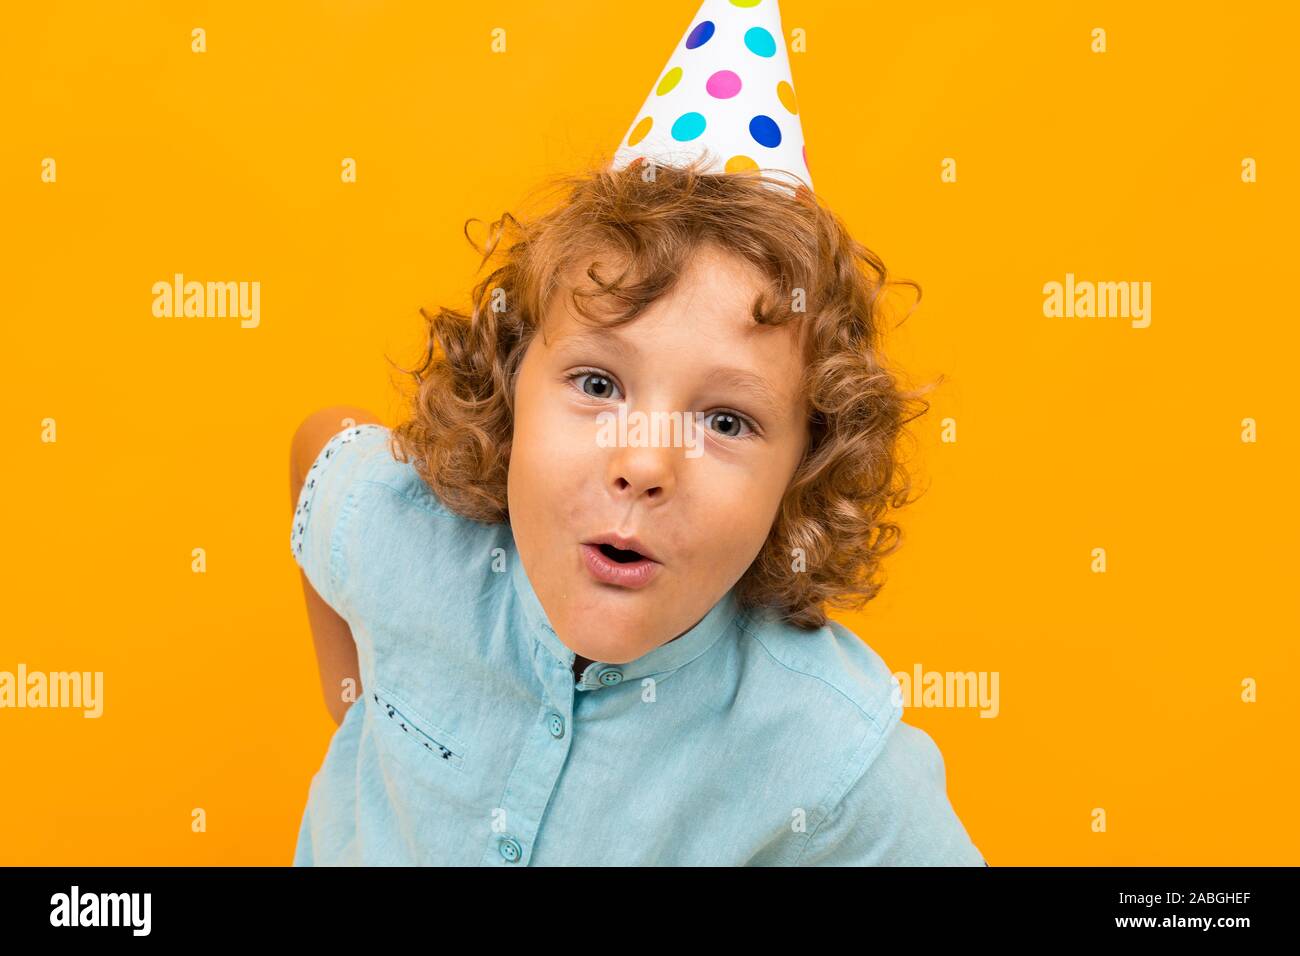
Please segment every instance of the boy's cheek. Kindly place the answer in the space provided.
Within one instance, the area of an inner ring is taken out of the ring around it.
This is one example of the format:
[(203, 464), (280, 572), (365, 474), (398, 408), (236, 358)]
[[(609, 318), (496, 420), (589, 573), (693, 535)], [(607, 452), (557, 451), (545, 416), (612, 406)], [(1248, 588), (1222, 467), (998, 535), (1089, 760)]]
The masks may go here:
[(598, 492), (606, 469), (595, 448), (581, 436), (567, 430), (550, 430), (543, 433), (526, 434), (517, 438), (511, 461), (512, 477), (523, 499), (520, 503), (521, 507), (542, 509), (551, 522), (589, 506)]
[(524, 427), (517, 431), (516, 437), (524, 443), (528, 453), (546, 459), (558, 451), (580, 454), (594, 450), (597, 446), (597, 428), (590, 415), (577, 412), (562, 402), (552, 402), (545, 407), (531, 409), (524, 420)]
[(584, 477), (598, 477), (604, 474), (604, 468), (608, 455), (613, 449), (603, 449), (597, 444), (594, 426), (588, 421), (566, 416), (558, 416), (553, 425), (544, 434), (536, 453), (553, 474), (564, 477), (569, 484)]
[(557, 430), (553, 422), (548, 422), (543, 418), (535, 417), (523, 423), (524, 427), (516, 429), (512, 440), (511, 459), (512, 468), (518, 465), (522, 477), (531, 484), (544, 479), (554, 473), (554, 466), (560, 463), (555, 460), (555, 449), (566, 444), (561, 431)]
[(761, 490), (747, 482), (742, 482), (715, 498), (715, 507), (708, 510), (708, 532), (700, 546), (714, 555), (724, 564), (742, 560), (746, 565), (758, 551), (770, 532), (771, 525), (767, 517), (771, 509)]

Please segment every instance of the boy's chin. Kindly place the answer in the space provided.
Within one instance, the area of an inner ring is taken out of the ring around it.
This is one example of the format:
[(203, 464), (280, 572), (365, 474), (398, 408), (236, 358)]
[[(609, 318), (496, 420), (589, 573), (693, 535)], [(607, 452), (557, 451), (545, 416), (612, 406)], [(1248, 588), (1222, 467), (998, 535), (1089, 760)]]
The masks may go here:
[(607, 663), (626, 663), (648, 652), (652, 647), (652, 638), (641, 633), (630, 633), (620, 629), (616, 621), (599, 622), (595, 628), (585, 623), (569, 643), (575, 652), (586, 658)]
[(680, 637), (693, 626), (671, 621), (662, 616), (665, 606), (653, 601), (639, 605), (616, 603), (602, 606), (597, 601), (587, 605), (588, 610), (565, 634), (565, 643), (578, 654), (590, 660), (612, 664), (625, 663), (635, 660)]

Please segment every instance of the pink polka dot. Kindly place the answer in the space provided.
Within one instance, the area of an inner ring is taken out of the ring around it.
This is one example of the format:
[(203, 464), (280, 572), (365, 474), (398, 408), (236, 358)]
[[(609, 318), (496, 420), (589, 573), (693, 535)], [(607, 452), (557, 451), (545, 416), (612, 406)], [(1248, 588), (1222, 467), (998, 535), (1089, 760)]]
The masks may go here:
[(721, 99), (731, 98), (741, 90), (741, 80), (737, 74), (728, 70), (720, 70), (710, 76), (706, 84), (706, 90), (711, 96)]

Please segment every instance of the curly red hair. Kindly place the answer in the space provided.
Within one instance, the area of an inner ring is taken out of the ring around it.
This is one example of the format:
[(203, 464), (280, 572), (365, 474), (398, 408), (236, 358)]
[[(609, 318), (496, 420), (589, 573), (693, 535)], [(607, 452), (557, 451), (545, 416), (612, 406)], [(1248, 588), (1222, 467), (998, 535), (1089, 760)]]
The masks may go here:
[[(486, 264), (512, 234), (501, 262), (472, 289), (470, 314), (446, 308), (420, 311), (428, 326), (423, 356), (414, 369), (397, 368), (414, 380), (409, 417), (392, 431), (397, 458), (411, 463), (446, 507), (467, 518), (490, 523), (509, 522), (506, 488), (511, 448), (515, 375), (562, 274), (573, 263), (587, 263), (594, 290), (571, 290), (577, 312), (606, 327), (629, 323), (676, 282), (686, 258), (709, 241), (757, 265), (770, 283), (752, 308), (755, 323), (801, 322), (809, 444), (785, 492), (766, 542), (735, 588), (740, 605), (772, 607), (793, 625), (810, 630), (826, 624), (825, 606), (857, 611), (881, 589), (880, 562), (901, 544), (902, 533), (890, 512), (905, 505), (912, 481), (899, 453), (906, 424), (930, 408), (921, 396), (935, 386), (907, 392), (885, 366), (881, 351), (883, 295), (891, 284), (920, 288), (913, 281), (891, 282), (880, 258), (852, 238), (839, 218), (805, 187), (790, 191), (759, 172), (714, 174), (701, 171), (702, 160), (682, 167), (636, 163), (617, 171), (607, 166), (550, 181), (562, 199), (523, 223), (507, 212), (492, 224), (482, 247), (465, 233)], [(594, 298), (618, 306), (597, 318), (584, 310), (581, 300)], [(615, 263), (611, 279), (603, 277), (601, 255)]]

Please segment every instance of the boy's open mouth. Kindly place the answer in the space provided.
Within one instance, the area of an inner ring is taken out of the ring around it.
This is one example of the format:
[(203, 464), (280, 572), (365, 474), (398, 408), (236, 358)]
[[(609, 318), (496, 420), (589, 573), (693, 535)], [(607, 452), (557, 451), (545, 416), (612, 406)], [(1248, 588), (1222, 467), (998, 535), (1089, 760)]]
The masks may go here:
[(641, 559), (645, 556), (634, 550), (628, 550), (620, 549), (608, 544), (600, 544), (599, 547), (602, 553), (619, 563), (630, 563)]
[(661, 569), (661, 564), (641, 551), (631, 548), (622, 548), (607, 541), (582, 543), (581, 548), (583, 562), (587, 570), (595, 580), (604, 584), (634, 589), (643, 587), (650, 583)]

